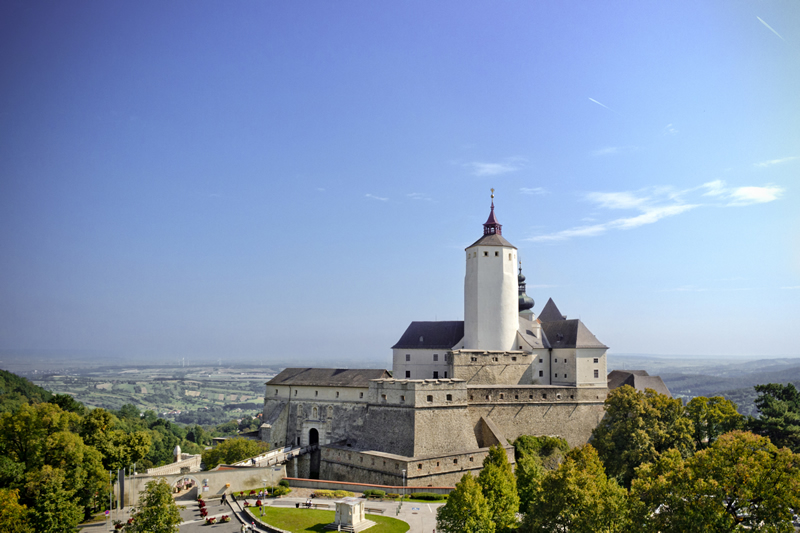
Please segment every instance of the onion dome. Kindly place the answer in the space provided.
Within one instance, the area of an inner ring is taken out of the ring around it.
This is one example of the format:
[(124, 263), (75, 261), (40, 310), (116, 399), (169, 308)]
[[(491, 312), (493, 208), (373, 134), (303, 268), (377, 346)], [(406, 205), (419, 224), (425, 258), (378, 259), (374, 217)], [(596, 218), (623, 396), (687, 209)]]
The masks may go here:
[(527, 310), (532, 309), (535, 303), (533, 299), (526, 294), (526, 282), (525, 284), (526, 277), (522, 273), (521, 260), (519, 263), (519, 272), (518, 276), (519, 292), (518, 303), (520, 312)]

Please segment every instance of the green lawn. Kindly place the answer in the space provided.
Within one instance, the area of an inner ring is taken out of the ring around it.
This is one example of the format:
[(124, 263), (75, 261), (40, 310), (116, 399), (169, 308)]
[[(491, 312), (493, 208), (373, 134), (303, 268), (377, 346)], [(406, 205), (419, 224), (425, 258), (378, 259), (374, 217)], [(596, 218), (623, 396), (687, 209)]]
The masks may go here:
[[(265, 507), (263, 521), (275, 527), (296, 533), (313, 532), (325, 532), (324, 526), (334, 521), (336, 512), (320, 510)], [(397, 519), (378, 515), (367, 514), (366, 518), (377, 523), (366, 531), (370, 533), (406, 533), (410, 527), (407, 523)], [(252, 508), (247, 510), (256, 518), (260, 518), (260, 511)]]

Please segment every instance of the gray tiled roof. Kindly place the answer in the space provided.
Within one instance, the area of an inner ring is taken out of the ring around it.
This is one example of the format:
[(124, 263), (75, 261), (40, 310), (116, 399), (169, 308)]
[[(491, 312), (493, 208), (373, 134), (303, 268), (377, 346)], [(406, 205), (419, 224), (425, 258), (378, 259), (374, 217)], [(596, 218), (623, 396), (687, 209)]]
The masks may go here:
[(468, 247), (469, 248), (473, 247), (477, 245), (488, 246), (501, 246), (510, 247), (516, 249), (516, 247), (511, 244), (503, 237), (499, 234), (492, 234), (488, 235), (485, 235)]
[(640, 391), (645, 391), (645, 389), (652, 389), (671, 398), (672, 396), (670, 392), (660, 376), (650, 376), (645, 370), (615, 370), (608, 374), (608, 386), (609, 390), (628, 385)]
[(392, 376), (387, 370), (379, 369), (344, 369), (322, 368), (286, 368), (276, 376), (266, 383), (269, 385), (321, 386), (352, 387), (368, 387), (370, 380), (388, 378)]
[(542, 328), (551, 347), (555, 349), (562, 348), (608, 348), (594, 336), (582, 322), (578, 319), (572, 319), (570, 320), (562, 320), (542, 323)]
[(565, 320), (566, 316), (561, 313), (552, 299), (550, 297), (538, 317), (541, 322), (549, 322)]
[(527, 343), (529, 348), (537, 349), (538, 348), (549, 348), (544, 335), (541, 335), (541, 339), (534, 334), (535, 327), (535, 323), (521, 316), (519, 318), (519, 327), (518, 334), (521, 339), (521, 342)]
[(450, 349), (464, 337), (464, 321), (414, 321), (408, 327), (398, 342), (391, 348), (396, 349)]

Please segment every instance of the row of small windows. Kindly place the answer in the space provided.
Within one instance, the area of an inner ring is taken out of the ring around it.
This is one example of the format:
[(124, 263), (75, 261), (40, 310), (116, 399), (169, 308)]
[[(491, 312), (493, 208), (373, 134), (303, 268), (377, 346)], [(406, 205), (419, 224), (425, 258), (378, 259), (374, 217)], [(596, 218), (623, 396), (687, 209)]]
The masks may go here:
[[(505, 394), (500, 392), (499, 396), (499, 400), (505, 400)], [(491, 395), (485, 395), (485, 400), (491, 401), (492, 399)], [(547, 398), (547, 393), (541, 394), (541, 399), (546, 400)], [(520, 395), (515, 393), (514, 400), (520, 400)], [(556, 393), (556, 399), (560, 400), (562, 397), (560, 393)], [(530, 400), (534, 400), (534, 395), (529, 393), (528, 398)], [(471, 401), (475, 398), (471, 394), (468, 399)], [(570, 399), (574, 399), (574, 395), (570, 395)]]
[[(471, 257), (475, 258), (476, 256), (477, 258), (477, 250), (470, 255), (469, 251), (466, 258), (468, 259)], [(495, 258), (500, 256), (500, 252), (495, 250), (494, 254)], [(513, 260), (513, 256), (511, 252), (508, 255), (508, 259), (509, 261)], [(483, 254), (484, 257), (489, 257), (489, 251), (484, 251)]]
[[(458, 458), (454, 458), (452, 464), (457, 466), (458, 462)], [(423, 466), (423, 463), (418, 463), (418, 470), (422, 470)], [(474, 462), (474, 457), (470, 456), (469, 458), (469, 462)], [(436, 461), (435, 467), (440, 467), (440, 461)], [(433, 464), (432, 462), (431, 465)]]
[[(439, 372), (437, 371), (433, 371), (432, 376), (433, 379), (439, 379)], [(406, 369), (405, 374), (405, 378), (410, 379), (411, 377), (411, 371)], [(448, 372), (446, 371), (445, 370), (443, 378), (448, 378)]]

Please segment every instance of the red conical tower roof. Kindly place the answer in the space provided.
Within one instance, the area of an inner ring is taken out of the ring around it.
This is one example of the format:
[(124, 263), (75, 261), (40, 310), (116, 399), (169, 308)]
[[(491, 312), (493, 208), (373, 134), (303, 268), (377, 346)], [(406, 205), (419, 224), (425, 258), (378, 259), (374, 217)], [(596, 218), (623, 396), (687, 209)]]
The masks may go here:
[(494, 209), (493, 201), (494, 197), (494, 189), (491, 189), (492, 192), (491, 197), (492, 198), (490, 215), (487, 220), (484, 224), (484, 235), (491, 235), (495, 234), (500, 235), (502, 234), (502, 226), (497, 220), (495, 216)]

